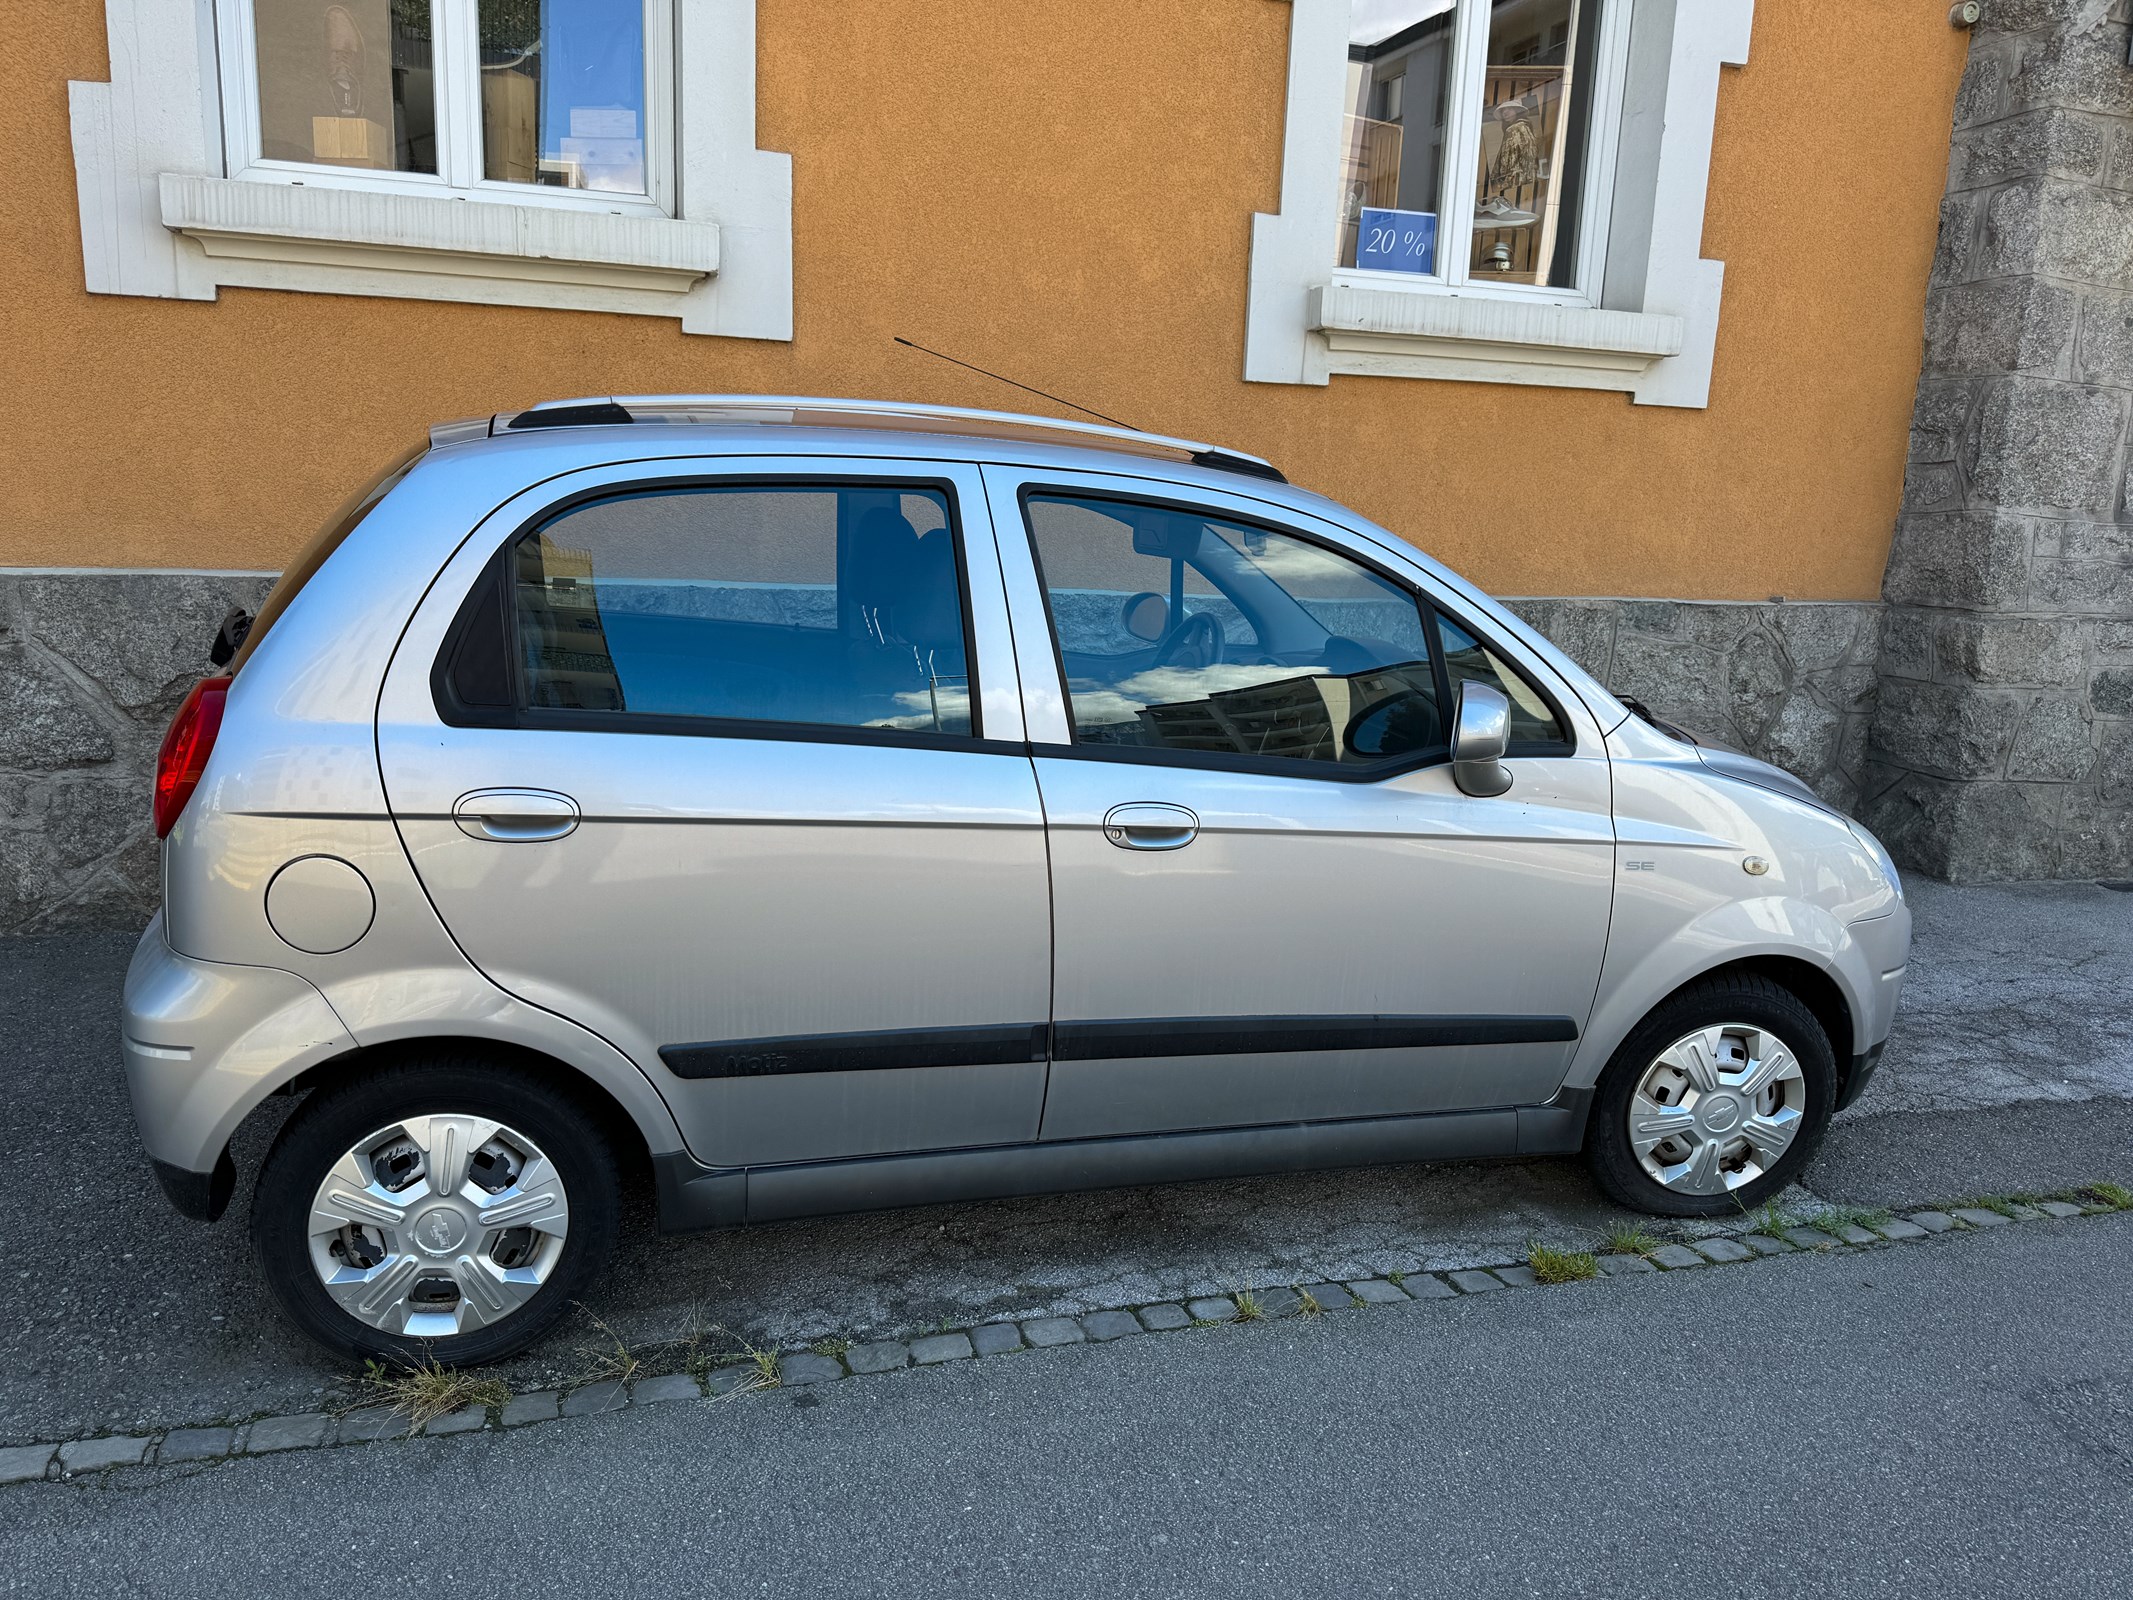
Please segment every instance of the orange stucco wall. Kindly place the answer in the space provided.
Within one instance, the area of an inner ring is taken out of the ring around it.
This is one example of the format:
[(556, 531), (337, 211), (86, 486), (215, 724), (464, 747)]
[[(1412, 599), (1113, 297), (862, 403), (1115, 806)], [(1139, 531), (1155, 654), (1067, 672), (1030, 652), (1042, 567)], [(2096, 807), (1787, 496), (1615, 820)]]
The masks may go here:
[(1330, 388), (1249, 385), (1240, 378), (1250, 214), (1277, 208), (1288, 8), (1276, 0), (866, 0), (760, 0), (759, 144), (794, 154), (797, 335), (791, 345), (686, 336), (672, 320), (237, 290), (210, 304), (88, 295), (83, 289), (65, 82), (107, 76), (102, 3), (62, 0), (16, 30), (0, 62), (14, 173), (0, 230), (0, 565), (277, 567), (352, 484), (429, 422), (575, 393), (748, 390), (848, 394), (1020, 408), (1023, 396), (892, 344), (907, 335), (1153, 429), (1211, 438), (1270, 456), (1301, 482), (1350, 502), (1501, 593), (1854, 598), (1876, 595), (1897, 502), (1953, 94), (1966, 48), (1938, 0), (1762, 0), (1749, 65), (1723, 76), (1704, 253), (1728, 263), (1715, 377), (1707, 411), (1637, 407), (1620, 394), (1394, 379), (1335, 378)]

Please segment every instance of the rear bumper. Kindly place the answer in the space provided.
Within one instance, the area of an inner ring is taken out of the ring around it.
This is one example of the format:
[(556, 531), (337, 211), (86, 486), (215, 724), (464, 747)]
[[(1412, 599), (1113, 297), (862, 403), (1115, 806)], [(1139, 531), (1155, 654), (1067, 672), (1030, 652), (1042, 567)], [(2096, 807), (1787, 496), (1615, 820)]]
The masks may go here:
[(226, 1148), (234, 1128), (269, 1092), (311, 1065), (356, 1045), (319, 991), (300, 976), (276, 969), (206, 962), (178, 955), (166, 943), (160, 914), (143, 935), (128, 972), (124, 994), (121, 1048), (137, 1129), (167, 1194), (182, 1213), (209, 1221), (222, 1214), (235, 1183)]

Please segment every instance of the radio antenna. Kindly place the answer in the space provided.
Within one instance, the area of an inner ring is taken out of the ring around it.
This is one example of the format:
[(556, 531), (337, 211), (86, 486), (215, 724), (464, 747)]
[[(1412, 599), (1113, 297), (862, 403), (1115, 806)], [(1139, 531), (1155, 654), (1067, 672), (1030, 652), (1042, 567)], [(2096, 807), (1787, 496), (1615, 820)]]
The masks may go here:
[(1056, 395), (922, 345), (901, 336), (892, 336), (896, 343), (967, 369), (1073, 410), (1078, 411), (1111, 425), (1133, 431), (1132, 425)]

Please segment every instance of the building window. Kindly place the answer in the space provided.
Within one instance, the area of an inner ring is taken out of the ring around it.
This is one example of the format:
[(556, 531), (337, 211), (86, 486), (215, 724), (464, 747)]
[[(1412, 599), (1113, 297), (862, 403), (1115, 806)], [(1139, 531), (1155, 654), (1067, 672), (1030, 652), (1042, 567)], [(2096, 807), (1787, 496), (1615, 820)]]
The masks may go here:
[(1614, 124), (1626, 53), (1625, 0), (1357, 0), (1349, 35), (1339, 266), (1476, 289), (1541, 290), (1557, 301), (1586, 297), (1606, 218)]
[(671, 0), (221, 0), (219, 19), (225, 137), (231, 167), (243, 178), (451, 190), (470, 198), (553, 199), (648, 210), (666, 197), (671, 142), (661, 114), (672, 69)]
[(1721, 66), (1745, 63), (1754, 0), (1284, 0), (1292, 13), (1280, 212), (1254, 218), (1245, 373), (1253, 381), (1323, 384), (1340, 373), (1627, 390), (1641, 403), (1700, 406), (1707, 400), (1723, 264), (1701, 258), (1703, 208)]
[(112, 79), (69, 84), (85, 280), (90, 292), (210, 300), (224, 287), (454, 301), (673, 317), (685, 332), (780, 340), (792, 338), (791, 159), (755, 146), (755, 0), (106, 0)]

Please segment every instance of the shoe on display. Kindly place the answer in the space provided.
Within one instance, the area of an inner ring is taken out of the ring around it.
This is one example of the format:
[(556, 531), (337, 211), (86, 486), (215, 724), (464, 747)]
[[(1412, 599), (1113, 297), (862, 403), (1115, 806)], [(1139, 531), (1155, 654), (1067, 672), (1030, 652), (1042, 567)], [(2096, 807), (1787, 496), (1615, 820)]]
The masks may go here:
[(1529, 226), (1538, 220), (1537, 213), (1512, 207), (1502, 197), (1491, 195), (1476, 203), (1474, 226), (1478, 229), (1509, 229)]

